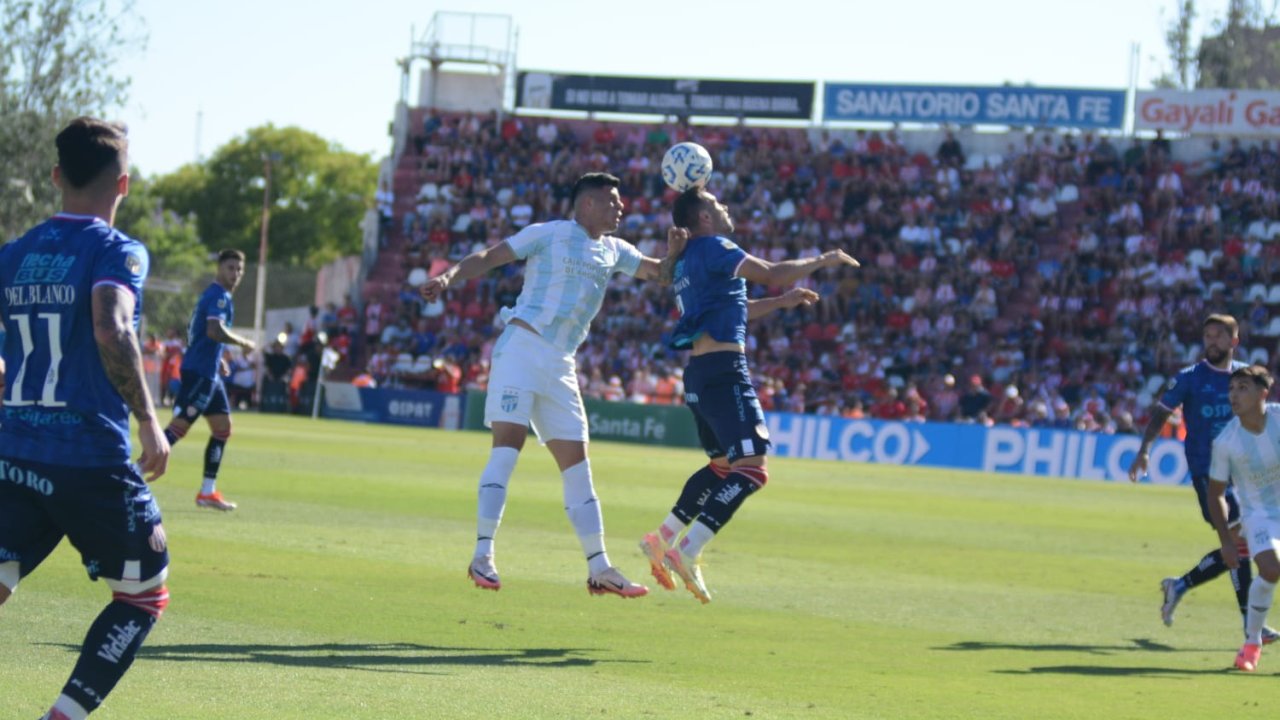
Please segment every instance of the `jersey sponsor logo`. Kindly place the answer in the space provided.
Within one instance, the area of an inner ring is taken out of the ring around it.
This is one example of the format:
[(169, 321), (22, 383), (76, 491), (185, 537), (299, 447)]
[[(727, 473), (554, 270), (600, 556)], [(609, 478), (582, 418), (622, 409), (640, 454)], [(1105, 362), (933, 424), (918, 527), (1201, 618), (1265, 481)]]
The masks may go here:
[(1214, 419), (1229, 420), (1233, 415), (1230, 404), (1207, 404), (1201, 407), (1200, 412), (1201, 416), (1207, 419)]
[(76, 256), (67, 256), (60, 254), (29, 253), (23, 259), (13, 281), (15, 285), (46, 283), (59, 283), (65, 280), (70, 269), (76, 260)]
[(50, 480), (31, 470), (16, 465), (4, 460), (0, 460), (0, 477), (16, 485), (30, 489), (47, 497), (52, 495), (54, 490), (54, 483)]
[(218, 308), (224, 308), (227, 306), (227, 302), (226, 298), (220, 298), (217, 303)]
[(123, 626), (113, 625), (111, 630), (108, 634), (107, 641), (98, 649), (97, 656), (114, 664), (118, 664), (122, 658), (124, 653), (132, 642), (142, 630), (141, 626), (133, 620)]
[(0, 415), (9, 421), (36, 427), (80, 425), (84, 423), (84, 418), (80, 413), (69, 411), (51, 411), (47, 409), (5, 407)]
[(131, 253), (127, 253), (124, 262), (126, 268), (131, 274), (138, 275), (140, 272), (142, 265), (142, 260), (137, 254)]
[(599, 282), (607, 281), (610, 271), (594, 262), (585, 259), (570, 257), (566, 257), (561, 261), (565, 273), (570, 276), (584, 277)]
[(730, 240), (722, 238), (719, 242), (722, 247), (727, 250), (732, 250), (736, 249), (736, 245)]

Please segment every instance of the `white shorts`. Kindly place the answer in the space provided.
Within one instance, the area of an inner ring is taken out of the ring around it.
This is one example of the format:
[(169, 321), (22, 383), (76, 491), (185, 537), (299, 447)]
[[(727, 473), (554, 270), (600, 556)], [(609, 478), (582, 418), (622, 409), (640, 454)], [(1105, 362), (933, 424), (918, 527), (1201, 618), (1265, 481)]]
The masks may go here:
[(1242, 518), (1243, 530), (1241, 535), (1247, 542), (1250, 557), (1255, 557), (1259, 554), (1268, 550), (1274, 551), (1280, 556), (1280, 521), (1263, 514), (1254, 514)]
[(541, 444), (551, 440), (565, 440), (586, 442), (588, 438), (588, 424), (578, 384), (575, 357), (557, 349), (536, 333), (514, 325), (508, 325), (494, 346), (485, 409), (484, 425), (489, 428), (495, 422), (507, 422), (532, 426)]

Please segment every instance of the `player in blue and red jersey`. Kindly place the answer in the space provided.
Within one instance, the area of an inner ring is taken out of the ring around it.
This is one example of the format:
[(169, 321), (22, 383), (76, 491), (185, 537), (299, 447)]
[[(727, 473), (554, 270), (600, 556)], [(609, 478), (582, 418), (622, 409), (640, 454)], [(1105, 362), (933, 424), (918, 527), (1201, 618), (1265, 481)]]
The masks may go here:
[[(1232, 359), (1239, 340), (1237, 320), (1229, 314), (1208, 315), (1202, 324), (1204, 355), (1200, 361), (1183, 369), (1171, 379), (1164, 393), (1154, 406), (1138, 452), (1129, 469), (1130, 481), (1135, 481), (1147, 471), (1150, 447), (1175, 409), (1182, 405), (1186, 427), (1185, 454), (1203, 519), (1212, 526), (1208, 502), (1209, 474), (1213, 440), (1234, 417), (1228, 395), (1231, 373), (1248, 364)], [(1172, 625), (1176, 607), (1188, 590), (1212, 580), (1230, 569), (1219, 548), (1215, 548), (1207, 553), (1195, 566), (1182, 576), (1165, 578), (1161, 584), (1162, 601), (1161, 616), (1166, 625)], [(1247, 545), (1237, 536), (1239, 566), (1229, 571), (1242, 617), (1247, 614), (1249, 590), (1252, 574)], [(1229, 510), (1228, 523), (1235, 533), (1240, 528), (1240, 510), (1234, 489), (1229, 486), (1224, 493)], [(1265, 628), (1262, 639), (1268, 644), (1280, 637), (1273, 629)]]
[(181, 386), (174, 402), (174, 415), (164, 434), (172, 445), (185, 437), (195, 419), (203, 414), (210, 428), (210, 437), (206, 444), (202, 486), (196, 497), (196, 505), (223, 511), (232, 511), (238, 506), (224, 497), (215, 487), (226, 443), (231, 434), (230, 404), (223, 379), (231, 371), (222, 351), (225, 344), (235, 344), (250, 352), (256, 347), (253, 342), (230, 331), (234, 318), (232, 295), (244, 275), (244, 254), (236, 250), (224, 250), (219, 253), (215, 280), (202, 294), (190, 319), (188, 329), (188, 344), (181, 366)]
[[(71, 122), (57, 137), (58, 162), (52, 180), (62, 193), (62, 211), (0, 249), (0, 321), (5, 329), (3, 359), (7, 372), (0, 418), (0, 604), (5, 601), (66, 535), (76, 548), (91, 579), (103, 578), (114, 597), (88, 630), (78, 662), (45, 720), (81, 720), (98, 707), (128, 669), (146, 636), (167, 605), (167, 549), (160, 511), (146, 484), (164, 474), (170, 453), (145, 378), (137, 328), (149, 256), (143, 245), (112, 228), (116, 209), (129, 188), (126, 133), (124, 127), (84, 116)], [(142, 453), (138, 465), (131, 462), (130, 412), (138, 422)]]
[(764, 304), (747, 302), (746, 280), (775, 287), (789, 285), (821, 269), (858, 265), (857, 261), (839, 249), (817, 257), (773, 263), (749, 255), (726, 236), (735, 229), (727, 208), (705, 189), (694, 188), (679, 195), (672, 212), (675, 229), (668, 255), (673, 258), (672, 287), (681, 316), (670, 340), (672, 349), (692, 351), (684, 376), (686, 402), (694, 416), (701, 444), (711, 461), (690, 477), (669, 516), (655, 532), (646, 534), (639, 545), (650, 561), (652, 574), (664, 588), (674, 589), (673, 573), (680, 576), (691, 593), (705, 604), (711, 600), (698, 564), (702, 548), (727, 524), (744, 500), (767, 483), (765, 456), (770, 445), (762, 409), (748, 370), (745, 352), (747, 319), (772, 309)]

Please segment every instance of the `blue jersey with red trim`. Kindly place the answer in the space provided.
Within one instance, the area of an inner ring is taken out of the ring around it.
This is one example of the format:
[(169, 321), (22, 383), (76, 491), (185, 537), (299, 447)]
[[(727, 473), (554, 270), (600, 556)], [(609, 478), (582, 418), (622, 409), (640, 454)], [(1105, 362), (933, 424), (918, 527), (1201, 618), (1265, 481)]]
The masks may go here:
[(748, 254), (729, 239), (718, 236), (703, 236), (690, 239), (674, 268), (672, 286), (681, 315), (673, 332), (670, 346), (675, 349), (689, 349), (697, 337), (705, 334), (717, 341), (746, 345), (747, 305), (746, 282), (735, 273)]
[(136, 297), (134, 324), (136, 330), (142, 307), (142, 287), (150, 265), (146, 247), (94, 217), (58, 214), (0, 248), (0, 322), (4, 327), (3, 357), (6, 365), (6, 383), (0, 417), (0, 456), (64, 466), (91, 467), (127, 463), (131, 454), (128, 406), (106, 376), (94, 336), (91, 297), (94, 286), (109, 284), (125, 288)]

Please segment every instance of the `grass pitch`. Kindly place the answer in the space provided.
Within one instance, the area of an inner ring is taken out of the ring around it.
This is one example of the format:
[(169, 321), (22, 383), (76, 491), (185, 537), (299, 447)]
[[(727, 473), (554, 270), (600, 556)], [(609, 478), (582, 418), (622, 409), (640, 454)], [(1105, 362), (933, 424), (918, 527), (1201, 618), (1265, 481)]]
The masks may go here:
[[(1171, 630), (1158, 620), (1158, 579), (1182, 572), (1215, 545), (1215, 535), (1199, 520), (1192, 490), (852, 464), (771, 460), (771, 480), (707, 551), (705, 571), (715, 602), (703, 607), (684, 591), (666, 593), (652, 582), (634, 542), (663, 518), (687, 475), (704, 461), (696, 451), (598, 443), (590, 448), (613, 561), (632, 577), (651, 586), (649, 598), (589, 597), (585, 565), (562, 509), (559, 476), (547, 452), (530, 442), (517, 467), (497, 548), (502, 592), (480, 592), (464, 577), (473, 542), (476, 478), (487, 457), (488, 436), (241, 414), (223, 466), (220, 488), (242, 506), (227, 516), (193, 507), (206, 433), (196, 429), (177, 449), (170, 473), (156, 484), (172, 549), (171, 605), (130, 671), (94, 719), (465, 718), (1083, 718), (1208, 718), (1245, 710), (1272, 696), (1280, 658), (1264, 657), (1256, 677), (1226, 671), (1242, 637), (1229, 580), (1222, 578), (1188, 595)], [(34, 718), (50, 704), (74, 664), (84, 632), (109, 595), (103, 583), (88, 583), (76, 555), (65, 543), (0, 611), (0, 681), (5, 717)]]

